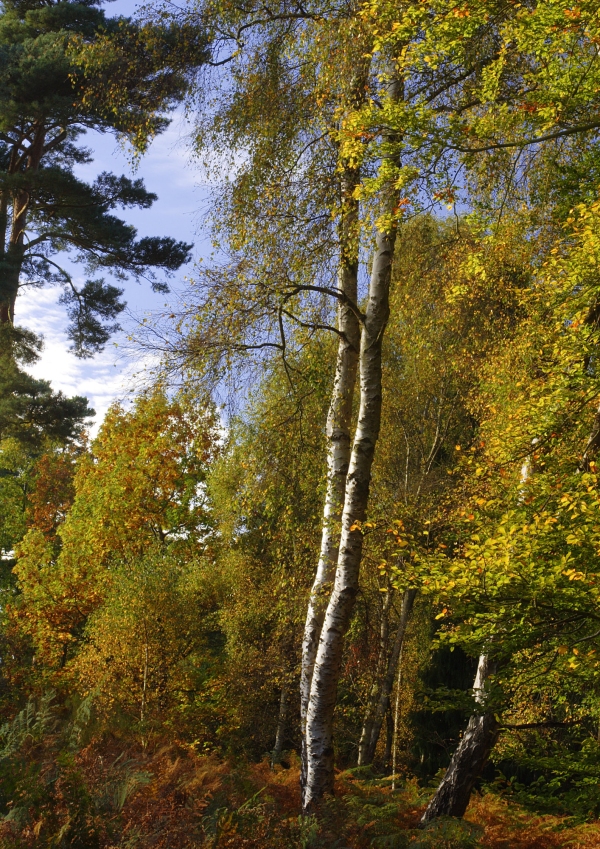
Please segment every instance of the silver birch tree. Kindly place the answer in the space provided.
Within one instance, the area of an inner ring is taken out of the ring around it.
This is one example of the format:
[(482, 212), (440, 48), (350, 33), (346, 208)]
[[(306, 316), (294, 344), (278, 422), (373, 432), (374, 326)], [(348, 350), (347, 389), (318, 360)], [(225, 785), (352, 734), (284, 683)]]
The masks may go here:
[(327, 486), (323, 515), (321, 547), (317, 570), (309, 601), (303, 641), (300, 692), (301, 705), (302, 759), (303, 775), (306, 769), (306, 722), (314, 664), (323, 621), (334, 577), (338, 557), (339, 531), (351, 450), (351, 424), (360, 340), (360, 326), (357, 303), (358, 277), (358, 202), (353, 195), (359, 180), (359, 169), (347, 169), (342, 180), (342, 215), (340, 225), (340, 248), (341, 254), (338, 278), (338, 290), (343, 297), (338, 304), (338, 329), (340, 334), (337, 354), (336, 369), (326, 427), (328, 444), (327, 465)]
[[(359, 357), (360, 405), (346, 482), (340, 542), (334, 584), (323, 622), (312, 677), (306, 717), (306, 773), (304, 777), (302, 807), (305, 812), (314, 809), (324, 794), (332, 792), (334, 772), (333, 721), (345, 634), (349, 625), (357, 592), (362, 553), (363, 535), (361, 525), (366, 518), (373, 461), (381, 423), (382, 391), (382, 346), (389, 313), (389, 298), (396, 233), (396, 226), (394, 221), (383, 230), (377, 230), (367, 304), (363, 321)], [(384, 211), (392, 214), (396, 204), (395, 194), (390, 185), (384, 203)], [(401, 92), (399, 82), (391, 85), (391, 96), (397, 98)]]

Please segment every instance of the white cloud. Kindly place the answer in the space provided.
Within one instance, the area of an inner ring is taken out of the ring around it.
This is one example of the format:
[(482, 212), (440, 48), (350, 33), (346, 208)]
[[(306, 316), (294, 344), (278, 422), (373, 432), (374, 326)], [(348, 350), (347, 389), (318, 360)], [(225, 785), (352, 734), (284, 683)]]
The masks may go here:
[(89, 360), (80, 360), (69, 352), (69, 342), (66, 332), (66, 317), (63, 309), (57, 302), (60, 290), (53, 288), (32, 290), (23, 290), (17, 301), (17, 323), (44, 337), (44, 347), (39, 362), (27, 369), (37, 378), (49, 380), (55, 390), (62, 390), (67, 396), (80, 395), (87, 397), (96, 414), (91, 433), (95, 435), (110, 405), (116, 400), (126, 403), (132, 391), (140, 382), (134, 376), (152, 365), (152, 359), (134, 361), (130, 354), (121, 353), (120, 348), (109, 342), (104, 352)]

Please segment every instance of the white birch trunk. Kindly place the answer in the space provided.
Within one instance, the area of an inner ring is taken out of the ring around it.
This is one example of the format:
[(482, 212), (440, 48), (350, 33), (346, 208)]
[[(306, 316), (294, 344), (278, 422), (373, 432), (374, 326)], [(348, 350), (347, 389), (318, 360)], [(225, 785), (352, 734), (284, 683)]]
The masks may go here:
[(337, 562), (341, 520), (351, 449), (351, 423), (360, 341), (360, 325), (357, 309), (353, 310), (347, 301), (356, 306), (357, 299), (358, 257), (358, 202), (354, 197), (354, 190), (358, 184), (360, 174), (354, 169), (348, 169), (342, 179), (342, 218), (340, 224), (340, 265), (338, 275), (338, 289), (345, 299), (338, 302), (338, 328), (341, 334), (338, 346), (335, 377), (327, 420), (328, 455), (327, 487), (323, 515), (322, 536), (319, 562), (309, 601), (303, 640), (300, 689), (301, 701), (302, 764), (301, 784), (305, 784), (306, 768), (306, 719), (315, 658), (324, 617), (333, 584)]
[(398, 663), (398, 671), (396, 687), (396, 692), (394, 716), (394, 730), (392, 756), (392, 779), (391, 790), (395, 792), (396, 786), (397, 748), (399, 721), (400, 690), (402, 682), (402, 646), (401, 648)]
[[(474, 785), (486, 763), (499, 735), (499, 725), (493, 714), (483, 712), (471, 716), (466, 730), (453, 756), (447, 771), (421, 819), (421, 826), (439, 816), (449, 816), (462, 817), (466, 811)], [(475, 701), (485, 709), (485, 685), (487, 677), (493, 669), (486, 654), (482, 653), (479, 658), (473, 691)], [(527, 484), (532, 474), (532, 457), (530, 453), (525, 459), (521, 468), (520, 477), (519, 502), (524, 501)], [(539, 442), (536, 437), (532, 442), (532, 448)]]
[(382, 345), (389, 312), (389, 295), (392, 261), (396, 232), (393, 228), (386, 232), (378, 232), (369, 290), (369, 299), (362, 332), (360, 352), (360, 409), (347, 478), (340, 547), (333, 591), (326, 611), (313, 672), (306, 722), (306, 748), (307, 768), (302, 807), (305, 812), (313, 810), (324, 794), (333, 792), (333, 715), (336, 701), (344, 638), (354, 606), (362, 553), (363, 534), (360, 525), (365, 519), (368, 502), (373, 459), (380, 428), (382, 397), (381, 364)]
[[(341, 534), (337, 563), (329, 556), (328, 582), (335, 576), (334, 585), (318, 635), (316, 627), (311, 633), (317, 640), (304, 638), (307, 649), (303, 654), (303, 665), (310, 674), (303, 675), (305, 706), (301, 706), (303, 739), (302, 752), (302, 811), (306, 812), (313, 808), (327, 792), (333, 792), (333, 734), (332, 727), (344, 638), (350, 619), (358, 586), (358, 576), (362, 552), (362, 532), (356, 523), (364, 520), (369, 498), (371, 471), (381, 420), (381, 352), (389, 311), (389, 294), (396, 229), (392, 226), (388, 232), (378, 233), (369, 289), (369, 299), (362, 329), (359, 358), (360, 382), (360, 410), (343, 495), (341, 522)], [(396, 203), (391, 186), (384, 212), (392, 212)], [(390, 89), (392, 96), (397, 98), (401, 89), (400, 81), (394, 80)], [(364, 86), (355, 90), (364, 98)], [(316, 650), (314, 661), (310, 664), (310, 654)], [(311, 606), (316, 595), (312, 592)], [(358, 258), (358, 238), (356, 248)]]

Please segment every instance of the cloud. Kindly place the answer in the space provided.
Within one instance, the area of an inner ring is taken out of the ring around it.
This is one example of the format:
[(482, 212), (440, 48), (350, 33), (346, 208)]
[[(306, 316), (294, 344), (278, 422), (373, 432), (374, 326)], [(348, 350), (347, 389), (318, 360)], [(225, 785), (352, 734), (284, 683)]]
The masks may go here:
[(130, 354), (122, 353), (119, 347), (109, 342), (104, 352), (89, 360), (79, 360), (68, 350), (70, 345), (66, 332), (66, 317), (63, 308), (57, 304), (59, 291), (55, 288), (29, 290), (24, 288), (17, 302), (17, 323), (44, 337), (44, 347), (39, 362), (28, 369), (37, 378), (49, 380), (55, 390), (62, 390), (67, 396), (80, 395), (87, 397), (96, 414), (91, 433), (95, 435), (110, 405), (116, 400), (126, 404), (133, 391), (140, 385), (141, 378), (135, 376), (150, 369), (154, 363), (153, 357), (134, 360)]

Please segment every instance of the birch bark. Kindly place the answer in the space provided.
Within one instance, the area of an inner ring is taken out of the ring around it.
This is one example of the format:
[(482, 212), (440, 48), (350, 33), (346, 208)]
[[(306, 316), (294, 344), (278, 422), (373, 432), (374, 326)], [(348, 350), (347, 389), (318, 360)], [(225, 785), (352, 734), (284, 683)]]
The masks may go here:
[[(482, 771), (498, 738), (500, 727), (492, 713), (484, 713), (471, 716), (466, 730), (446, 772), (434, 796), (430, 802), (421, 820), (421, 826), (439, 816), (447, 816), (462, 817), (466, 811), (474, 785)], [(485, 702), (485, 681), (494, 668), (488, 659), (487, 655), (482, 653), (479, 658), (473, 691), (476, 702), (483, 707)], [(519, 502), (524, 500), (526, 486), (532, 473), (532, 457), (528, 454), (523, 463), (520, 476)], [(535, 437), (532, 441), (532, 448), (539, 442)]]
[(320, 555), (315, 579), (311, 590), (303, 639), (300, 689), (302, 748), (301, 785), (305, 786), (306, 772), (306, 721), (314, 664), (326, 608), (332, 588), (338, 556), (340, 527), (351, 449), (351, 425), (360, 341), (360, 323), (355, 305), (357, 301), (358, 259), (358, 202), (354, 196), (354, 191), (361, 177), (356, 169), (346, 169), (342, 181), (342, 218), (340, 224), (340, 265), (338, 273), (338, 289), (345, 299), (338, 301), (338, 328), (341, 334), (338, 346), (335, 376), (327, 421), (328, 455), (327, 487), (324, 507)]
[[(394, 223), (382, 231), (376, 230), (376, 241), (370, 280), (367, 308), (363, 320), (359, 354), (360, 402), (358, 418), (346, 480), (341, 525), (341, 535), (333, 588), (325, 613), (314, 663), (306, 713), (303, 755), (304, 767), (302, 778), (302, 809), (305, 813), (314, 809), (325, 794), (333, 792), (334, 770), (333, 721), (345, 634), (349, 625), (357, 592), (363, 540), (361, 524), (365, 520), (369, 496), (372, 465), (380, 428), (382, 399), (382, 378), (381, 367), (383, 339), (389, 315), (389, 296), (393, 256), (396, 237), (396, 228)], [(382, 200), (382, 213), (389, 215), (395, 211), (396, 193), (390, 184)], [(389, 96), (398, 100), (402, 89), (399, 79), (392, 79)]]
[(334, 763), (333, 742), (333, 718), (342, 657), (343, 643), (355, 602), (362, 552), (363, 536), (360, 524), (366, 517), (373, 459), (380, 428), (382, 396), (381, 363), (382, 345), (389, 312), (389, 295), (392, 262), (396, 232), (394, 227), (384, 232), (377, 232), (367, 308), (362, 331), (359, 362), (360, 378), (360, 408), (347, 478), (340, 544), (334, 587), (326, 611), (315, 661), (306, 720), (306, 778), (303, 795), (303, 811), (313, 810), (324, 794), (333, 792)]
[[(474, 785), (482, 771), (499, 736), (500, 726), (492, 713), (472, 714), (465, 732), (446, 772), (434, 796), (427, 807), (420, 822), (422, 826), (440, 816), (462, 817), (466, 811)], [(473, 691), (476, 701), (483, 705), (485, 696), (485, 682), (493, 668), (487, 656), (482, 654), (479, 659)]]
[(391, 790), (395, 792), (396, 786), (397, 742), (398, 738), (399, 718), (400, 694), (400, 690), (402, 682), (402, 650), (401, 648), (398, 664), (398, 671), (396, 687), (396, 693), (394, 713), (393, 735), (392, 752), (392, 779)]

